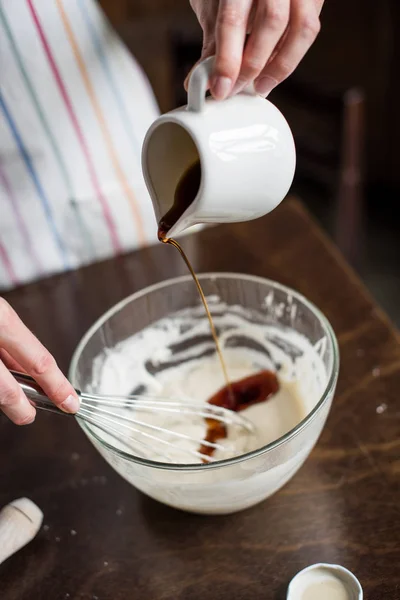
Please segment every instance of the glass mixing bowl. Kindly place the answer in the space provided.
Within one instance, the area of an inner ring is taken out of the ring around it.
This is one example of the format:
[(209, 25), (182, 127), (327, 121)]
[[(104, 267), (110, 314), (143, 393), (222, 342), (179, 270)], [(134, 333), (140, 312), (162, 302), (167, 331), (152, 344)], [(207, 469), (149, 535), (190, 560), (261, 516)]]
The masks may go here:
[[(199, 276), (217, 326), (219, 317), (217, 307), (223, 303), (223, 316), (242, 307), (272, 325), (276, 336), (285, 331), (292, 330), (305, 337), (317, 351), (326, 376), (319, 394), (308, 403), (306, 416), (289, 431), (267, 445), (242, 455), (208, 464), (170, 464), (147, 459), (124, 450), (110, 439), (102, 436), (96, 428), (78, 418), (80, 426), (103, 457), (118, 473), (142, 492), (159, 501), (179, 509), (202, 514), (226, 514), (247, 508), (260, 502), (281, 488), (303, 464), (316, 442), (326, 421), (335, 390), (339, 367), (339, 356), (336, 338), (328, 321), (316, 307), (300, 294), (275, 282), (248, 275), (224, 273), (212, 273)], [(72, 384), (84, 392), (101, 393), (98, 374), (99, 357), (108, 356), (117, 345), (161, 319), (186, 309), (193, 309), (197, 319), (207, 318), (202, 312), (199, 297), (192, 279), (189, 275), (151, 286), (125, 299), (112, 308), (97, 321), (85, 335), (74, 353), (69, 374)], [(120, 367), (119, 377), (124, 377), (124, 366)], [(296, 354), (297, 348), (287, 350)]]

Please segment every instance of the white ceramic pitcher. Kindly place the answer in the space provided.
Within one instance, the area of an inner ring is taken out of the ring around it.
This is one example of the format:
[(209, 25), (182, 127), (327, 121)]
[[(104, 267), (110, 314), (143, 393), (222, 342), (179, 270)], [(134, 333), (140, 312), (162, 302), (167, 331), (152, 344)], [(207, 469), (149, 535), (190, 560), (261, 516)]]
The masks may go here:
[(200, 159), (201, 180), (197, 195), (191, 204), (169, 230), (169, 236), (176, 236), (189, 227), (201, 223), (223, 223), (245, 221), (255, 219), (273, 210), (285, 198), (294, 177), (296, 157), (293, 138), (289, 125), (279, 110), (269, 101), (248, 90), (222, 101), (206, 98), (206, 90), (213, 63), (213, 56), (200, 63), (192, 72), (189, 83), (187, 105), (162, 115), (152, 125), (146, 134), (142, 155), (142, 168), (158, 222), (166, 214), (173, 204), (175, 191), (182, 176), (193, 163)]

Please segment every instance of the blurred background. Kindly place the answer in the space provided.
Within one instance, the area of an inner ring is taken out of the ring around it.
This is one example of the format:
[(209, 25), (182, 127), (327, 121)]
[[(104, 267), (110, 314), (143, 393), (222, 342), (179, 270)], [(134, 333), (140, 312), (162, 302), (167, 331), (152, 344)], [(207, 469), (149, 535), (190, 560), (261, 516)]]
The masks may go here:
[[(270, 98), (284, 113), (294, 133), (298, 156), (298, 167), (292, 191), (302, 199), (362, 278), (373, 295), (400, 326), (400, 156), (398, 145), (400, 134), (399, 78), (400, 46), (400, 0), (327, 0), (321, 16), (322, 30), (316, 42), (292, 77), (271, 94)], [(116, 29), (147, 74), (163, 113), (186, 102), (182, 83), (192, 65), (199, 58), (202, 41), (201, 30), (187, 0), (100, 0), (103, 9)]]

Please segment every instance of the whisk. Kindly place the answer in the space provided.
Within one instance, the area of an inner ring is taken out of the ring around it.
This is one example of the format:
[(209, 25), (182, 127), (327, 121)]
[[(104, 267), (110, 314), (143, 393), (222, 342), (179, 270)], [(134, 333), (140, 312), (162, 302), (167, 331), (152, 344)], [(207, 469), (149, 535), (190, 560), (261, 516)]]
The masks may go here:
[[(170, 429), (151, 423), (147, 423), (140, 418), (140, 412), (183, 416), (188, 418), (192, 417), (215, 421), (226, 427), (238, 427), (241, 434), (251, 436), (254, 432), (254, 425), (244, 417), (228, 409), (206, 403), (189, 400), (174, 400), (157, 396), (153, 397), (141, 395), (119, 396), (108, 396), (83, 393), (76, 389), (80, 404), (80, 410), (73, 415), (61, 411), (46, 395), (42, 388), (27, 374), (11, 371), (11, 373), (33, 405), (37, 408), (70, 417), (74, 416), (94, 426), (132, 450), (138, 445), (148, 451), (152, 449), (154, 443), (162, 444), (168, 457), (168, 446), (176, 451), (178, 442), (190, 442), (191, 447), (179, 448), (179, 452), (184, 452), (205, 462), (211, 462), (215, 460), (212, 455), (217, 450), (223, 453), (227, 450), (221, 443), (196, 438), (183, 432)], [(118, 409), (125, 411), (132, 410), (132, 415), (121, 414)], [(205, 453), (209, 449), (211, 455)]]

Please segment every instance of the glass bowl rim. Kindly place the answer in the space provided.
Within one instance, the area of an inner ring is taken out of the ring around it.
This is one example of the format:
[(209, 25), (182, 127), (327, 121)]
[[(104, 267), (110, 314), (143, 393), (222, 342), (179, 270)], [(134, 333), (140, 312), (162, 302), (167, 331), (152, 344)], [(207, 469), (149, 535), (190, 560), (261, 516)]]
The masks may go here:
[[(240, 463), (267, 453), (295, 438), (314, 420), (329, 397), (331, 391), (335, 389), (339, 372), (339, 349), (336, 336), (330, 323), (323, 313), (310, 301), (303, 295), (289, 287), (267, 278), (246, 274), (230, 272), (207, 272), (196, 274), (200, 280), (205, 279), (211, 280), (219, 278), (224, 279), (239, 279), (270, 286), (290, 295), (305, 306), (319, 319), (326, 331), (327, 336), (333, 350), (333, 360), (327, 383), (320, 398), (314, 407), (297, 425), (281, 436), (268, 444), (257, 449), (234, 457), (207, 463), (198, 464), (194, 463), (164, 463), (140, 457), (123, 451), (104, 441), (91, 430), (83, 419), (75, 417), (81, 427), (90, 439), (94, 438), (102, 447), (130, 462), (153, 468), (174, 471), (202, 471), (208, 469), (216, 469)], [(75, 374), (80, 356), (92, 336), (107, 320), (129, 304), (140, 298), (165, 287), (193, 280), (189, 274), (164, 280), (135, 292), (115, 304), (96, 320), (83, 336), (77, 346), (72, 357), (68, 374), (70, 381), (75, 385)]]

